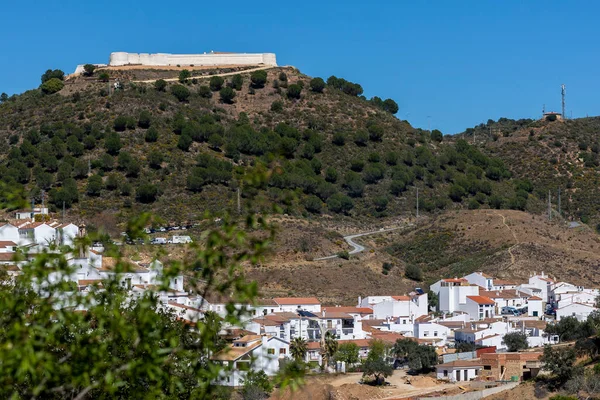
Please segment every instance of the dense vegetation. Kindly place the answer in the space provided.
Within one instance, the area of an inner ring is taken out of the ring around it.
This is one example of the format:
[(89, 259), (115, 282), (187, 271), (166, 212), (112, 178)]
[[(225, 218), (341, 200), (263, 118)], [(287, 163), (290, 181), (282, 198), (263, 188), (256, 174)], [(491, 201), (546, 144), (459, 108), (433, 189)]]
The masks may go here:
[[(34, 90), (4, 100), (0, 106), (0, 139), (6, 143), (1, 154), (0, 175), (6, 183), (24, 188), (25, 196), (39, 202), (44, 191), (53, 210), (76, 207), (85, 214), (119, 208), (123, 215), (150, 208), (174, 220), (188, 220), (207, 209), (214, 211), (235, 210), (237, 189), (243, 198), (259, 193), (266, 202), (278, 204), (287, 213), (294, 215), (328, 213), (344, 215), (381, 216), (415, 210), (415, 188), (420, 189), (419, 208), (424, 213), (451, 208), (506, 207), (524, 209), (531, 190), (523, 191), (510, 181), (512, 175), (500, 159), (488, 156), (463, 140), (445, 144), (441, 132), (416, 129), (391, 115), (399, 110), (394, 100), (364, 99), (361, 85), (335, 77), (310, 79), (290, 68), (265, 71), (199, 80), (182, 71), (178, 82), (171, 84), (159, 79), (153, 84), (130, 83), (108, 93), (106, 86), (93, 79), (68, 81), (59, 93), (45, 95), (43, 90)], [(270, 170), (271, 180), (259, 188), (242, 185), (244, 174), (255, 170)], [(47, 71), (43, 80), (62, 79), (55, 71)], [(93, 75), (107, 74), (102, 70), (94, 70)]]

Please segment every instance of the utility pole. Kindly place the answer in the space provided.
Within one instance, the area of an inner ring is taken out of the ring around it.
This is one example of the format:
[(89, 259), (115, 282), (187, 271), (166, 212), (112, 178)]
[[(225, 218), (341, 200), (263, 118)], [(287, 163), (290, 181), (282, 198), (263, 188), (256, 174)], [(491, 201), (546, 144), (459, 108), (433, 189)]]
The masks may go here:
[(566, 91), (566, 87), (563, 83), (561, 86), (562, 105), (562, 115), (563, 119), (567, 119), (565, 112), (565, 101)]
[(417, 186), (416, 191), (416, 217), (418, 220), (419, 216), (419, 190)]
[(91, 161), (92, 160), (88, 159), (88, 176), (91, 175)]
[(63, 201), (62, 204), (62, 221), (64, 224), (65, 220), (65, 201)]
[(239, 215), (241, 215), (241, 208), (240, 193), (240, 189), (238, 186), (237, 191), (237, 210)]
[(551, 212), (551, 193), (549, 189), (548, 194), (548, 219), (550, 220), (552, 219)]

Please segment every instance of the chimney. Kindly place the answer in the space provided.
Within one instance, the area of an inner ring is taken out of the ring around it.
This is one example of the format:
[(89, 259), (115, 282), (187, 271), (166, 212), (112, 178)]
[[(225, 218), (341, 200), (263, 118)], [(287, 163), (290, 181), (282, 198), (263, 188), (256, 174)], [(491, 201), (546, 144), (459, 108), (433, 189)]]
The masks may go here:
[(358, 296), (358, 307), (360, 307), (362, 302), (362, 300), (361, 296)]

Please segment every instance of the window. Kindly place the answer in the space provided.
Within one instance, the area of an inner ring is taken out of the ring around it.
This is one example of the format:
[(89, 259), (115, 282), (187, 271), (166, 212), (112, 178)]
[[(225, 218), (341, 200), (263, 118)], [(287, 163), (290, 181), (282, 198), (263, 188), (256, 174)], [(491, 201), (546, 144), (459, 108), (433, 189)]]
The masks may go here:
[(178, 280), (176, 278), (174, 281), (175, 286), (176, 285), (178, 284)]
[(275, 349), (273, 348), (269, 348), (268, 350), (268, 354), (273, 355), (275, 354)]
[(477, 369), (475, 369), (475, 376), (478, 376), (479, 370)]
[(404, 321), (401, 323), (406, 324), (407, 323), (405, 319), (401, 321)]
[(279, 350), (279, 354), (281, 355), (285, 355), (286, 353), (286, 348), (280, 348)]
[(482, 368), (485, 370), (491, 370), (491, 365), (486, 365)]
[(443, 372), (443, 376), (446, 377), (448, 376), (448, 370), (444, 370)]
[(435, 330), (433, 336), (436, 337), (438, 336), (438, 332), (436, 331)]
[(429, 331), (424, 331), (423, 334), (424, 337), (428, 337), (429, 335)]

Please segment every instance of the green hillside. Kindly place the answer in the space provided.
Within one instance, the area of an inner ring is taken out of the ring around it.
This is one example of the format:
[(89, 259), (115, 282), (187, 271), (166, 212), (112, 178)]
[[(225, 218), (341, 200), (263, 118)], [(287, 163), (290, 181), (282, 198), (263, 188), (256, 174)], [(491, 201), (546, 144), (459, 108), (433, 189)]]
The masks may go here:
[[(266, 71), (246, 72), (221, 78), (181, 75), (181, 82), (135, 83), (136, 78), (151, 75), (153, 71), (95, 71), (92, 76), (69, 78), (62, 82), (49, 71), (41, 88), (2, 100), (0, 109), (0, 175), (4, 183), (23, 188), (23, 197), (41, 202), (43, 190), (53, 211), (60, 211), (64, 205), (68, 212), (98, 224), (98, 217), (115, 213), (117, 222), (143, 210), (151, 210), (173, 222), (190, 221), (208, 210), (217, 213), (235, 211), (239, 187), (242, 204), (249, 193), (279, 206), (285, 214), (305, 216), (323, 214), (372, 218), (414, 212), (418, 186), (421, 212), (436, 212), (443, 209), (491, 207), (525, 208), (531, 187), (526, 181), (514, 180), (502, 160), (488, 155), (464, 141), (447, 142), (438, 130), (430, 134), (394, 117), (397, 107), (392, 100), (364, 99), (361, 86), (332, 76), (325, 82), (304, 75), (292, 68), (273, 68)], [(268, 184), (257, 187), (244, 179), (248, 171), (265, 171), (269, 176)], [(108, 90), (117, 76), (122, 88)]]
[(499, 119), (468, 129), (459, 136), (473, 144), (473, 134), (478, 147), (489, 156), (501, 158), (515, 177), (526, 177), (533, 185), (533, 193), (545, 202), (530, 203), (528, 210), (543, 212), (547, 209), (546, 199), (550, 190), (553, 212), (557, 217), (559, 209), (558, 198), (560, 189), (560, 212), (565, 219), (579, 220), (596, 224), (600, 222), (600, 203), (597, 199), (600, 195), (600, 181), (599, 176), (600, 168), (600, 117), (592, 117), (564, 121), (518, 120)]

